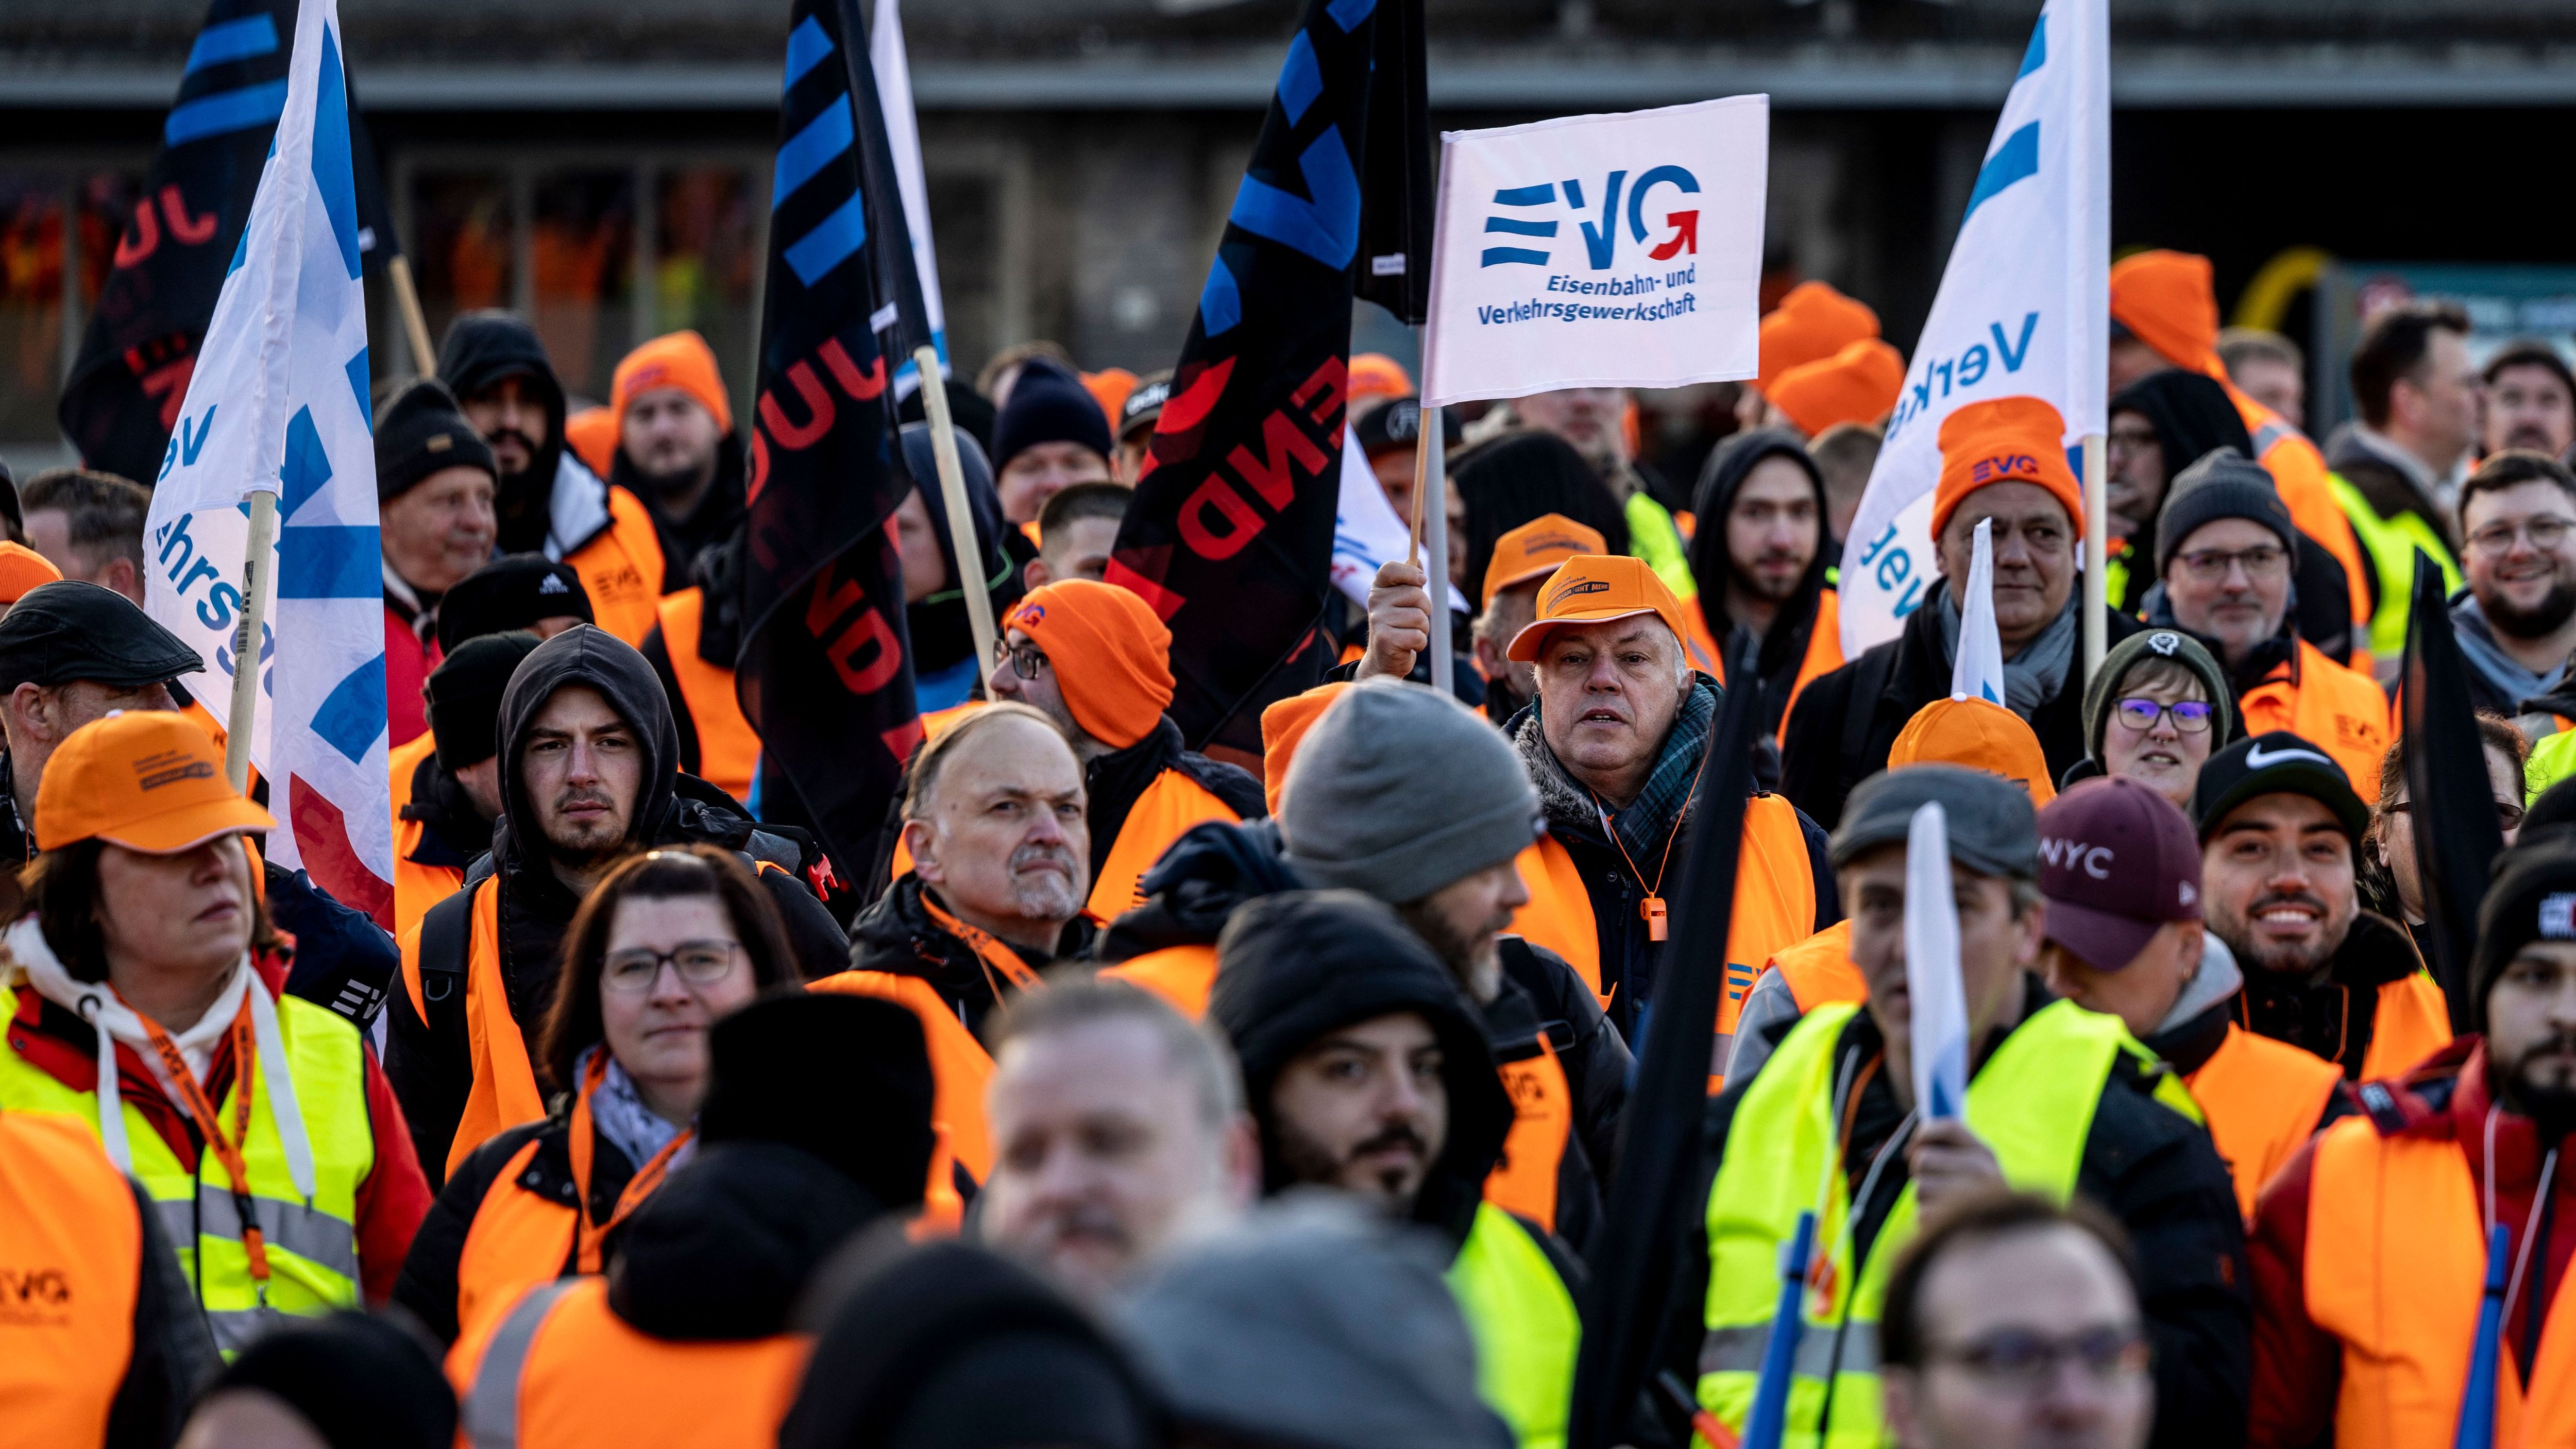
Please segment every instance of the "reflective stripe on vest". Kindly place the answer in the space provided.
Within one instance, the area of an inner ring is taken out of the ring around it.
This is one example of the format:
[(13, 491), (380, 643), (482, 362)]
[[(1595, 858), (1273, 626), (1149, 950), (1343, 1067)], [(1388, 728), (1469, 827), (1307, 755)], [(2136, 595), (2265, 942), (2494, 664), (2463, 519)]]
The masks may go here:
[[(374, 1166), (375, 1152), (367, 1109), (362, 1038), (348, 1020), (299, 998), (283, 995), (276, 1002), (283, 1051), (313, 1156), (315, 1192), (309, 1203), (297, 1192), (271, 1114), (252, 1110), (242, 1152), (271, 1271), (264, 1294), (253, 1277), (229, 1183), (213, 1152), (200, 1153), (197, 1172), (189, 1171), (129, 1095), (123, 1107), (135, 1178), (153, 1202), (227, 1359), (287, 1314), (316, 1315), (359, 1302), (358, 1261), (355, 1236), (356, 1194)], [(96, 1095), (68, 1087), (12, 1050), (0, 1047), (0, 1112), (61, 1115), (88, 1123), (95, 1141)], [(237, 1078), (216, 1107), (229, 1123), (239, 1086)]]
[(434, 755), (434, 735), (426, 730), (411, 741), (388, 750), (388, 764), (394, 832), (394, 934), (398, 938), (416, 926), (423, 913), (463, 885), (463, 871), (458, 867), (418, 864), (410, 858), (426, 840), (427, 823), (403, 818), (402, 811), (413, 800), (413, 781), (420, 763)]
[(571, 1264), (577, 1228), (576, 1210), (571, 1204), (541, 1196), (521, 1183), (541, 1144), (533, 1138), (514, 1153), (489, 1186), (468, 1227), (454, 1270), (457, 1288), (456, 1321), (461, 1330), (472, 1326), (486, 1313), (513, 1302), (530, 1287), (559, 1278)]
[[(1722, 1001), (1716, 1059), (1722, 1062), (1740, 1003), (1756, 974), (1749, 962), (1760, 962), (1813, 933), (1816, 908), (1813, 873), (1795, 808), (1782, 796), (1757, 793), (1747, 802), (1728, 951), (1726, 992)], [(1587, 887), (1569, 852), (1550, 834), (1544, 834), (1514, 861), (1531, 900), (1517, 911), (1507, 930), (1563, 957), (1606, 1008), (1609, 998), (1602, 990), (1602, 954), (1598, 928)]]
[[(1832, 1110), (1835, 1045), (1859, 1006), (1839, 1002), (1816, 1007), (1793, 1028), (1741, 1097), (1705, 1210), (1709, 1268), (1698, 1401), (1739, 1433), (1745, 1422), (1778, 1293), (1780, 1252), (1802, 1211), (1819, 1210), (1816, 1241), (1833, 1245), (1829, 1271), (1808, 1297), (1783, 1444), (1872, 1449), (1883, 1439), (1876, 1371), (1876, 1328), (1890, 1264), (1914, 1233), (1916, 1189), (1908, 1180), (1855, 1273), (1847, 1227), (1852, 1211)], [(1969, 1084), (1965, 1118), (1990, 1148), (2011, 1185), (2064, 1202), (2074, 1189), (2092, 1119), (2111, 1071), (2123, 1052), (2143, 1064), (2154, 1060), (2118, 1021), (2059, 1001), (2039, 1010), (2008, 1034)], [(2199, 1111), (2169, 1076), (2157, 1084), (2156, 1097), (2195, 1122)], [(1829, 1365), (1834, 1368), (1832, 1432), (1819, 1436)], [(1831, 1188), (1821, 1205), (1811, 1198), (1829, 1165)]]
[(1479, 1397), (1505, 1421), (1520, 1449), (1561, 1449), (1566, 1436), (1572, 1383), (1579, 1345), (1580, 1323), (1574, 1301), (1546, 1253), (1519, 1222), (1489, 1202), (1480, 1203), (1466, 1240), (1445, 1276), (1476, 1347)]
[(2374, 655), (2395, 659), (2403, 652), (2413, 584), (2413, 554), (2419, 548), (2432, 556), (2443, 571), (2446, 593), (2458, 590), (2462, 582), (2458, 567), (2439, 532), (2411, 509), (2392, 519), (2382, 517), (2356, 487), (2337, 473), (2327, 475), (2332, 493), (2362, 546), (2379, 581), (2378, 606), (2370, 621), (2369, 642)]
[(586, 1276), (543, 1285), (519, 1300), (500, 1321), (460, 1397), (460, 1435), (476, 1449), (628, 1449), (641, 1444), (684, 1443), (699, 1449), (770, 1449), (798, 1387), (812, 1342), (795, 1334), (736, 1341), (663, 1340), (620, 1321), (608, 1305), (605, 1279)]
[[(498, 877), (488, 877), (474, 886), (463, 975), (464, 1007), (472, 1081), (446, 1161), (443, 1177), (454, 1177), (473, 1150), (506, 1128), (543, 1119), (546, 1109), (522, 1033), (512, 1013), (501, 972), (498, 921)], [(425, 978), (420, 961), (421, 931), (417, 927), (401, 941), (404, 981), (425, 1023)]]
[(2212, 1141), (2229, 1168), (2242, 1214), (2251, 1220), (2260, 1191), (2312, 1135), (2343, 1075), (2339, 1067), (2299, 1048), (2245, 1030), (2230, 1021), (2220, 1047), (2184, 1081), (2205, 1114)]
[(1125, 981), (1157, 996), (1194, 1021), (1204, 1016), (1217, 965), (1214, 945), (1190, 943), (1163, 948), (1099, 970), (1100, 977)]
[(1238, 823), (1241, 817), (1215, 795), (1178, 770), (1167, 768), (1141, 793), (1123, 821), (1116, 841), (1105, 853), (1086, 907), (1099, 920), (1106, 921), (1145, 903), (1138, 884), (1176, 838), (1194, 826), (1207, 821)]
[[(2480, 1208), (2463, 1143), (2409, 1135), (2383, 1137), (2368, 1117), (2351, 1117), (2325, 1129), (2314, 1150), (2302, 1278), (2307, 1318), (2344, 1346), (2333, 1440), (2342, 1449), (2448, 1449), (2453, 1444), (2487, 1266)], [(2549, 1306), (2534, 1359), (2531, 1398), (2525, 1401), (2513, 1352), (2499, 1354), (2495, 1446), (2576, 1443), (2576, 1273), (2563, 1278)], [(2532, 1285), (2541, 1281), (2541, 1264), (2528, 1268)]]
[(1543, 1033), (1534, 1056), (1498, 1064), (1497, 1070), (1515, 1109), (1501, 1158), (1484, 1182), (1484, 1201), (1555, 1231), (1560, 1169), (1574, 1121), (1570, 1087), (1561, 1062)]
[(133, 1357), (133, 1323), (140, 1285), (142, 1228), (133, 1193), (102, 1155), (94, 1132), (64, 1117), (0, 1114), (0, 1224), (7, 1241), (8, 1293), (0, 1312), (0, 1430), (11, 1442), (33, 1445), (96, 1445), (106, 1442), (109, 1417)]
[(2284, 663), (2238, 699), (2243, 728), (2247, 736), (2286, 729), (2317, 745), (2342, 768), (2355, 792), (2366, 799), (2376, 798), (2382, 760), (2392, 736), (2390, 700), (2374, 680), (2333, 661), (2306, 640), (2297, 640), (2297, 683), (2292, 685), (2290, 664)]
[(706, 662), (699, 654), (703, 617), (703, 589), (694, 587), (663, 597), (658, 604), (658, 616), (673, 674), (694, 726), (699, 746), (698, 776), (723, 789), (740, 802), (749, 798), (760, 752), (760, 740), (740, 709), (733, 670)]
[(596, 625), (639, 649), (659, 618), (656, 605), (661, 594), (666, 566), (656, 529), (644, 504), (621, 486), (607, 486), (608, 526), (563, 560), (575, 570), (588, 596)]
[(2446, 996), (2426, 971), (2421, 970), (2379, 987), (2374, 1011), (2372, 1040), (2362, 1065), (2361, 1080), (2397, 1077), (2452, 1041)]
[(993, 1068), (992, 1059), (937, 990), (920, 977), (852, 969), (808, 983), (807, 989), (871, 996), (911, 1009), (923, 1026), (934, 1074), (934, 1116), (957, 1161), (978, 1184), (989, 1178), (993, 1155), (984, 1112), (985, 1089)]

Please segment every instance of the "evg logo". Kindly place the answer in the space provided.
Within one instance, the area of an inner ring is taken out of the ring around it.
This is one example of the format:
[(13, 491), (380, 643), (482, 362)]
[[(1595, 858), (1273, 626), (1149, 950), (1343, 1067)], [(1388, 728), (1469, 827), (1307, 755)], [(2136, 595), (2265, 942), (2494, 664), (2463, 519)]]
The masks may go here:
[[(1483, 232), (1540, 241), (1551, 240), (1558, 235), (1558, 219), (1533, 220), (1541, 208), (1554, 208), (1561, 184), (1564, 204), (1581, 228), (1591, 270), (1607, 270), (1614, 265), (1618, 245), (1620, 200), (1625, 189), (1629, 233), (1636, 244), (1645, 245), (1649, 234), (1644, 210), (1649, 192), (1659, 184), (1669, 184), (1684, 194), (1697, 194), (1701, 188), (1691, 171), (1668, 163), (1646, 171), (1629, 187), (1625, 170), (1610, 171), (1601, 187), (1597, 222), (1583, 219), (1588, 208), (1584, 186), (1578, 179), (1496, 190), (1493, 203), (1512, 212), (1486, 217)], [(1664, 213), (1664, 223), (1671, 233), (1646, 253), (1649, 260), (1665, 261), (1685, 252), (1697, 254), (1697, 208)], [(1551, 250), (1525, 244), (1489, 246), (1482, 251), (1481, 266), (1505, 264), (1551, 265)]]

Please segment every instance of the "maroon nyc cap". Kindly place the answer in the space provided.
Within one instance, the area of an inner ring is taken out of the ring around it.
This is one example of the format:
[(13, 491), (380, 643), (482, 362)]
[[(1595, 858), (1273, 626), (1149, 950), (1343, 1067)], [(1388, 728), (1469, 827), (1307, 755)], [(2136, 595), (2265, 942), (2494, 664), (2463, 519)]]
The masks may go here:
[(2084, 781), (2057, 798), (2037, 815), (2040, 890), (2047, 900), (2046, 936), (2097, 970), (2119, 970), (2135, 959), (2158, 929), (2170, 921), (2197, 919), (2201, 913), (2201, 854), (2195, 833), (2182, 812), (2162, 795), (2136, 780), (2117, 776)]

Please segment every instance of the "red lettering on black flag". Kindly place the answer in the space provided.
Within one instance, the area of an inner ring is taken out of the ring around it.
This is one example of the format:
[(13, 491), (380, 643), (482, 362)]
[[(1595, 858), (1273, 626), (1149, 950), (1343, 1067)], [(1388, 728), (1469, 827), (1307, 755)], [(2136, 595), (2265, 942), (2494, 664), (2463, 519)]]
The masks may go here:
[[(1217, 743), (1258, 754), (1260, 709), (1315, 684), (1330, 663), (1314, 634), (1335, 596), (1328, 574), (1337, 511), (1353, 289), (1364, 227), (1362, 176), (1403, 175), (1372, 162), (1370, 59), (1389, 16), (1418, 15), (1420, 0), (1309, 0), (1204, 288), (1137, 491), (1121, 530), (1107, 577), (1144, 597), (1173, 630), (1174, 716), (1193, 747)], [(1419, 44), (1413, 47), (1413, 90), (1419, 93)], [(1393, 124), (1387, 139), (1400, 143), (1408, 132)], [(1377, 93), (1402, 99), (1382, 78)]]
[[(88, 466), (152, 484), (161, 471), (200, 344), (246, 222), (284, 100), (296, 12), (295, 0), (214, 0), (189, 55), (175, 101), (164, 119), (162, 144), (128, 210), (80, 350), (58, 402), (58, 421)], [(397, 250), (366, 126), (352, 124), (351, 140), (363, 263), (372, 276)]]
[(761, 736), (763, 814), (809, 821), (832, 857), (865, 864), (918, 728), (898, 557), (885, 522), (913, 484), (895, 457), (887, 400), (888, 367), (870, 323), (878, 306), (877, 251), (901, 230), (900, 212), (879, 205), (862, 184), (865, 151), (882, 125), (873, 93), (853, 97), (853, 65), (865, 77), (866, 55), (845, 45), (846, 7), (832, 0), (797, 0), (791, 13), (757, 399), (752, 411), (745, 566), (740, 570), (745, 633), (735, 683), (746, 717)]

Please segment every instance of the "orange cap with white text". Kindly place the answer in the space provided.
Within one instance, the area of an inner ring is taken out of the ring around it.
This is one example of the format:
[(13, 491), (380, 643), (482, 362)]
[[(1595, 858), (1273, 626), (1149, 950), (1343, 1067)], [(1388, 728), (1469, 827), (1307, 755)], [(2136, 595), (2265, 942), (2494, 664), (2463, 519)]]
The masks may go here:
[(1537, 619), (1514, 636), (1505, 652), (1510, 660), (1534, 663), (1548, 635), (1562, 628), (1601, 623), (1643, 614), (1654, 614), (1671, 629), (1677, 641), (1689, 638), (1677, 597), (1644, 560), (1628, 556), (1584, 555), (1567, 559), (1540, 589)]
[(226, 834), (275, 829), (275, 818), (228, 785), (222, 753), (202, 728), (183, 714), (165, 710), (117, 711), (72, 732), (47, 763), (37, 795), (34, 829), (38, 850), (48, 851), (95, 838), (148, 854), (174, 854)]

